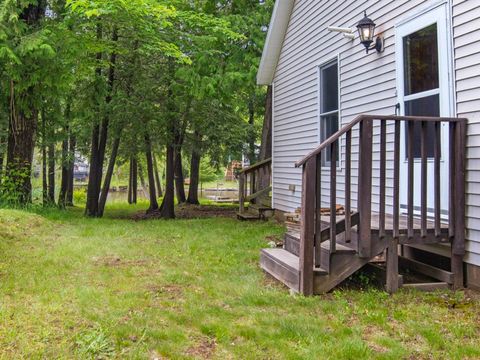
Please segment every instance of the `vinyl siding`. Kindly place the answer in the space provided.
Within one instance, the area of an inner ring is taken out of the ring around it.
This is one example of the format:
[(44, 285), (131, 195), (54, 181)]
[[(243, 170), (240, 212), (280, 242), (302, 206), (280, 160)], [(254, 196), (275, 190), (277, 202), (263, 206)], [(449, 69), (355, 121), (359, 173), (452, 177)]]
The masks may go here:
[[(381, 114), (393, 114), (396, 101), (395, 24), (426, 7), (439, 2), (432, 0), (396, 0), (368, 1), (364, 0), (340, 2), (335, 0), (320, 1), (308, 0), (297, 0), (295, 4), (275, 75), (274, 113), (273, 186), (274, 207), (283, 211), (292, 211), (301, 205), (301, 169), (294, 168), (294, 163), (316, 147), (320, 142), (318, 87), (318, 66), (338, 56), (339, 62), (340, 115), (340, 126), (347, 124), (360, 113)], [(470, 118), (468, 146), (468, 183), (467, 209), (468, 240), (466, 261), (480, 266), (480, 29), (480, 0), (452, 1), (454, 43), (457, 110), (459, 116)], [(385, 37), (385, 51), (379, 56), (375, 53), (366, 55), (363, 47), (359, 44), (357, 34), (354, 42), (344, 38), (341, 34), (327, 31), (329, 25), (354, 27), (363, 14), (363, 9), (368, 9), (368, 15), (377, 23), (377, 30)], [(393, 125), (387, 127), (387, 179), (393, 176)], [(356, 198), (358, 146), (354, 139), (352, 149), (352, 198)], [(337, 186), (338, 203), (344, 203), (343, 169), (339, 168)], [(378, 208), (379, 188), (379, 177), (374, 175), (372, 202), (373, 209)], [(391, 181), (387, 181), (387, 203), (392, 204), (393, 188)], [(324, 170), (322, 190), (328, 190), (328, 174)], [(374, 173), (378, 173), (379, 153), (374, 153)], [(379, 126), (374, 129), (374, 143), (379, 141)], [(290, 185), (295, 185), (295, 191), (288, 190)], [(341, 159), (345, 155), (342, 146)], [(355, 139), (357, 128), (353, 133)]]
[(467, 237), (469, 241), (466, 246), (468, 252), (466, 261), (480, 266), (480, 0), (453, 0), (452, 15), (454, 50), (456, 98), (458, 116), (469, 118), (469, 124), (467, 130), (468, 137), (467, 144), (467, 195), (466, 199), (467, 205)]

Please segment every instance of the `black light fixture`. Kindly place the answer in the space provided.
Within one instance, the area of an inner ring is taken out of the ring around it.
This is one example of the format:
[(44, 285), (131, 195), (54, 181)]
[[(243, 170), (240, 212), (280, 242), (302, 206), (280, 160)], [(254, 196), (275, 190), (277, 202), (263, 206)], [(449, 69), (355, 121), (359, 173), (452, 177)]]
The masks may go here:
[(364, 18), (360, 20), (357, 25), (358, 33), (359, 31), (360, 42), (365, 46), (367, 54), (371, 50), (375, 50), (379, 53), (383, 51), (383, 40), (381, 37), (377, 37), (374, 46), (369, 46), (375, 41), (373, 40), (375, 33), (375, 28), (376, 24), (369, 18), (367, 17), (366, 10), (364, 13)]

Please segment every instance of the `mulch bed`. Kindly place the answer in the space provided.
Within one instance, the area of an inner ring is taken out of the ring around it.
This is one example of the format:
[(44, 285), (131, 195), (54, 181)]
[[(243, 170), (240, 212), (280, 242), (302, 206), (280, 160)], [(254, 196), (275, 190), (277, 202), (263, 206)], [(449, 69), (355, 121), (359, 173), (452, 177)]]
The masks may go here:
[[(227, 206), (205, 205), (180, 205), (175, 208), (175, 215), (177, 219), (191, 219), (214, 218), (236, 218), (238, 209), (236, 206)], [(144, 211), (134, 214), (133, 219), (137, 221), (146, 220), (157, 219), (161, 219), (160, 212), (155, 212), (146, 214)]]

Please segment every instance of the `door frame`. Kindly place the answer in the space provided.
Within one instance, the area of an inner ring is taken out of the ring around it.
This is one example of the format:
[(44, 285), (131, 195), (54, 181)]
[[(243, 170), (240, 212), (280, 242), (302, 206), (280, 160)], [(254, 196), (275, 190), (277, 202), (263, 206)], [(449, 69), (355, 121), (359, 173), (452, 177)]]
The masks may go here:
[[(400, 105), (400, 114), (405, 115), (404, 101), (413, 100), (417, 96), (422, 97), (439, 93), (440, 97), (440, 116), (447, 117), (455, 116), (455, 99), (453, 71), (453, 42), (449, 1), (440, 1), (404, 19), (395, 25), (395, 51), (396, 73), (396, 84), (397, 100)], [(437, 23), (437, 30), (439, 77), (439, 90), (430, 90), (422, 93), (404, 96), (404, 80), (403, 37), (434, 24)], [(441, 175), (442, 179), (448, 179), (449, 162), (448, 155), (448, 125), (444, 123), (441, 128), (442, 132), (441, 161)], [(401, 130), (400, 176), (407, 184), (407, 162), (405, 144), (405, 127), (403, 123)], [(414, 202), (414, 212), (419, 214), (420, 196), (420, 159), (415, 159), (414, 164), (415, 171)], [(443, 181), (441, 185), (441, 208), (443, 217), (448, 217), (448, 200), (449, 186), (448, 181)], [(400, 201), (401, 211), (405, 211), (408, 197), (408, 186), (400, 186)], [(433, 174), (433, 159), (428, 159), (428, 173)], [(430, 193), (428, 197), (429, 203), (434, 199)]]

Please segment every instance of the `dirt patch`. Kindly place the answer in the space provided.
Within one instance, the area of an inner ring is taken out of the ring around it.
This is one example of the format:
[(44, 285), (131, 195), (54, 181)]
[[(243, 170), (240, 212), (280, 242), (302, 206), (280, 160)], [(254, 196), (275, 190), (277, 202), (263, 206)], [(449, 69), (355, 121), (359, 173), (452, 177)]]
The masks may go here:
[[(176, 207), (175, 214), (177, 219), (191, 219), (214, 218), (236, 218), (237, 213), (238, 209), (234, 206), (226, 206), (204, 205), (182, 205)], [(149, 213), (142, 212), (135, 214), (132, 218), (137, 221), (146, 220), (157, 219), (161, 218), (159, 210), (155, 212)]]
[(165, 285), (161, 286), (155, 285), (151, 285), (147, 286), (147, 291), (155, 295), (165, 295), (170, 299), (176, 299), (180, 298), (183, 294), (183, 288), (180, 286), (171, 284), (169, 285)]
[(191, 356), (195, 358), (208, 359), (212, 358), (213, 355), (215, 351), (217, 344), (215, 339), (202, 339), (200, 342), (186, 350), (186, 355)]
[(99, 257), (95, 257), (93, 260), (94, 264), (99, 266), (116, 267), (139, 266), (143, 266), (148, 264), (148, 261), (144, 259), (140, 259), (130, 260), (122, 259), (121, 257), (112, 255), (112, 256)]

